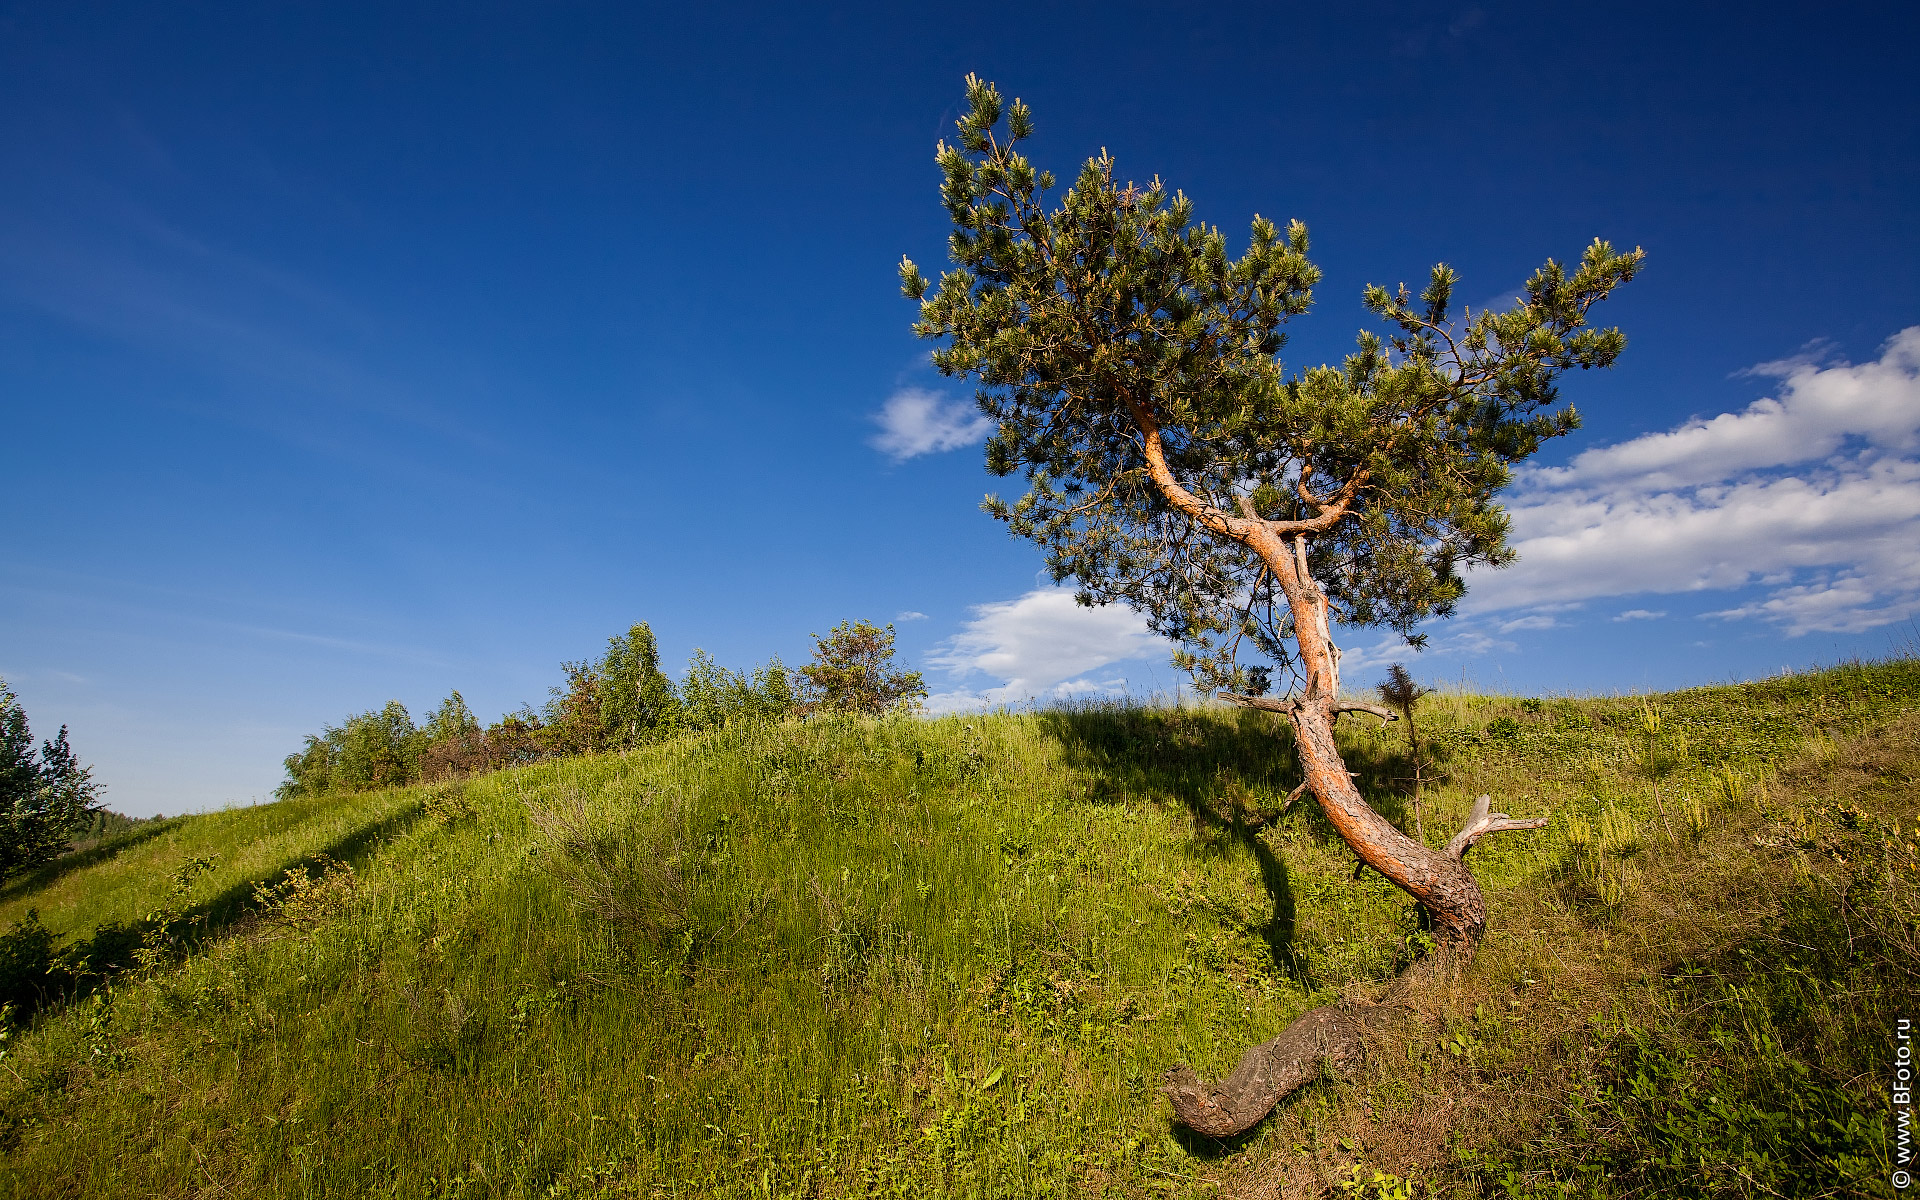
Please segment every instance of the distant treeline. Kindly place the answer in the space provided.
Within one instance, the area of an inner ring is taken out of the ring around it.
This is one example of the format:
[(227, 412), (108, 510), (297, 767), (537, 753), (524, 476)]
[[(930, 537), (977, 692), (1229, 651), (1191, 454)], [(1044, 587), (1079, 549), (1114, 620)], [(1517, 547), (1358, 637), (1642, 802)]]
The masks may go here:
[(456, 689), (418, 725), (399, 700), (356, 715), (306, 738), (305, 749), (284, 759), (287, 777), (275, 792), (283, 798), (441, 781), (558, 757), (632, 748), (682, 733), (719, 728), (742, 721), (773, 722), (829, 711), (876, 715), (899, 707), (915, 707), (927, 693), (919, 673), (893, 670), (894, 629), (863, 622), (844, 622), (824, 637), (817, 635), (815, 660), (794, 671), (775, 658), (750, 672), (732, 671), (697, 649), (678, 685), (660, 670), (656, 639), (647, 623), (636, 624), (623, 636), (611, 638), (600, 659), (562, 663), (566, 686), (553, 688), (541, 710), (526, 706), (483, 728)]

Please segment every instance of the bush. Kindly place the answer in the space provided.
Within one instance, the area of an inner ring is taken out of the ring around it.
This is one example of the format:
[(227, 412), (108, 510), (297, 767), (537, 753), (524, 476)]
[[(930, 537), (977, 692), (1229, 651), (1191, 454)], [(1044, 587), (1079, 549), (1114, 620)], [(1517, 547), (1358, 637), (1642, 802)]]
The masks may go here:
[(597, 670), (600, 686), (600, 721), (608, 744), (623, 748), (641, 744), (671, 731), (679, 722), (682, 704), (671, 681), (660, 671), (657, 644), (648, 623), (634, 624), (624, 638), (612, 638)]
[(15, 922), (0, 938), (0, 1010), (7, 1010), (16, 1015), (30, 1014), (58, 987), (54, 950), (55, 936), (40, 922), (37, 911), (30, 909), (23, 919)]
[(575, 791), (549, 805), (532, 807), (529, 816), (545, 838), (547, 853), (541, 858), (546, 872), (569, 893), (578, 908), (608, 923), (622, 935), (659, 950), (688, 932), (692, 902), (704, 866), (697, 840), (689, 836), (684, 806), (673, 800), (628, 814), (619, 823), (609, 824), (594, 815), (585, 797)]
[(681, 687), (683, 721), (689, 729), (717, 729), (743, 721), (774, 722), (794, 714), (797, 709), (789, 673), (777, 657), (749, 675), (724, 668), (702, 650), (696, 649)]
[(920, 672), (894, 671), (895, 635), (891, 623), (882, 628), (865, 621), (840, 623), (827, 636), (813, 635), (817, 644), (814, 661), (798, 670), (807, 682), (806, 708), (810, 711), (834, 711), (876, 716), (896, 707), (914, 709), (927, 694)]
[[(303, 750), (285, 759), (286, 779), (275, 792), (282, 798), (452, 780), (544, 759), (633, 748), (686, 729), (720, 728), (742, 720), (777, 721), (798, 711), (793, 676), (777, 658), (749, 674), (728, 670), (697, 649), (679, 689), (659, 668), (657, 644), (648, 624), (638, 623), (623, 636), (611, 638), (601, 659), (562, 664), (567, 685), (553, 689), (542, 713), (525, 707), (484, 730), (456, 690), (417, 727), (398, 700), (307, 737)], [(882, 661), (892, 653), (889, 629)]]
[(421, 755), (429, 738), (415, 726), (404, 704), (392, 699), (380, 710), (353, 715), (337, 727), (328, 727), (318, 736), (308, 736), (305, 750), (284, 760), (287, 778), (275, 792), (280, 798), (321, 794), (334, 790), (358, 791), (409, 784), (419, 779)]

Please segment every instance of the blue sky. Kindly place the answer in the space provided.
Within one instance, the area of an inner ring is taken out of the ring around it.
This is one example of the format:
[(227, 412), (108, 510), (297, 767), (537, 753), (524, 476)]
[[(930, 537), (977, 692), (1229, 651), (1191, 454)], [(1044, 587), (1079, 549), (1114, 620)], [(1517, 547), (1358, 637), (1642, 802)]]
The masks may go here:
[(1638, 690), (1745, 677), (1914, 643), (1920, 589), (1920, 331), (1920, 111), (1910, 80), (1919, 21), (1912, 6), (993, 5), (922, 13), (908, 6), (254, 5), (0, 5), (0, 459), (8, 500), (0, 547), (0, 669), (44, 735), (63, 722), (123, 812), (181, 811), (264, 797), (304, 732), (394, 697), (421, 714), (454, 686), (486, 717), (544, 697), (559, 668), (645, 618), (675, 664), (701, 646), (732, 666), (808, 657), (809, 635), (845, 618), (891, 619), (943, 705), (1175, 686), (1164, 655), (1126, 611), (1077, 612), (1038, 578), (1039, 557), (976, 510), (988, 486), (962, 388), (930, 372), (893, 272), (899, 257), (945, 261), (933, 144), (950, 130), (970, 70), (1034, 105), (1034, 158), (1064, 175), (1106, 146), (1129, 176), (1166, 178), (1233, 235), (1256, 213), (1307, 222), (1325, 279), (1285, 354), (1297, 366), (1339, 358), (1363, 324), (1362, 285), (1415, 281), (1444, 259), (1474, 301), (1507, 295), (1547, 256), (1572, 257), (1594, 236), (1649, 250), (1648, 270), (1604, 309), (1631, 339), (1617, 369), (1568, 381), (1586, 427), (1546, 453), (1513, 494), (1520, 564), (1485, 580), (1418, 657), (1365, 630), (1345, 635), (1353, 682), (1399, 655), (1422, 677), (1528, 691)]

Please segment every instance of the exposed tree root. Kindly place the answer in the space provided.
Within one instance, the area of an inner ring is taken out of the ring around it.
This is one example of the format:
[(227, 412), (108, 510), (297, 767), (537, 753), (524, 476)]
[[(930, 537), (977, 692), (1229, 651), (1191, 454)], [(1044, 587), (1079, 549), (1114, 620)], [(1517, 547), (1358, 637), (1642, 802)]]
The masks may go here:
[(1492, 811), (1489, 796), (1479, 796), (1466, 825), (1439, 854), (1458, 871), (1453, 890), (1469, 893), (1475, 920), (1465, 925), (1466, 935), (1441, 928), (1442, 940), (1435, 952), (1419, 959), (1397, 977), (1380, 1003), (1345, 1000), (1309, 1011), (1275, 1037), (1246, 1051), (1233, 1071), (1218, 1083), (1207, 1085), (1185, 1064), (1168, 1071), (1162, 1088), (1179, 1120), (1194, 1131), (1216, 1138), (1232, 1138), (1252, 1128), (1288, 1095), (1325, 1075), (1346, 1073), (1365, 1057), (1367, 1032), (1399, 1009), (1410, 1007), (1414, 998), (1437, 980), (1455, 975), (1470, 960), (1483, 924), (1483, 905), (1477, 887), (1465, 869), (1464, 856), (1479, 839), (1491, 833), (1545, 826), (1546, 818), (1516, 819)]
[(1217, 1084), (1204, 1084), (1190, 1067), (1181, 1064), (1168, 1072), (1162, 1089), (1171, 1101), (1179, 1121), (1197, 1132), (1222, 1139), (1243, 1133), (1264, 1118), (1281, 1099), (1328, 1072), (1343, 1072), (1357, 1066), (1364, 1056), (1365, 1023), (1361, 1011), (1341, 1002), (1314, 1009), (1294, 1021), (1280, 1035), (1246, 1051), (1233, 1071)]
[(1205, 1084), (1190, 1067), (1180, 1064), (1165, 1074), (1162, 1092), (1168, 1096), (1181, 1123), (1202, 1134), (1224, 1140), (1248, 1131), (1291, 1093), (1329, 1074), (1344, 1074), (1358, 1065), (1366, 1055), (1367, 1035), (1412, 1008), (1416, 997), (1433, 985), (1454, 977), (1471, 958), (1472, 948), (1443, 946), (1402, 970), (1379, 1002), (1346, 999), (1311, 1010), (1294, 1021), (1280, 1035), (1246, 1051), (1234, 1070), (1217, 1084)]

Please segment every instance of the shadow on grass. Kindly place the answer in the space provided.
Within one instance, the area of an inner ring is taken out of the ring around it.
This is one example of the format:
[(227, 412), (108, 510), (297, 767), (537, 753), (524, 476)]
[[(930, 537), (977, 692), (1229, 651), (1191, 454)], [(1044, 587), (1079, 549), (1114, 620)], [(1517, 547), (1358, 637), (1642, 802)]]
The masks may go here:
[[(1289, 728), (1275, 716), (1252, 711), (1197, 713), (1126, 706), (1085, 705), (1042, 712), (1042, 728), (1064, 748), (1069, 767), (1093, 777), (1085, 798), (1095, 803), (1133, 796), (1178, 802), (1189, 811), (1201, 852), (1223, 853), (1236, 844), (1254, 857), (1273, 905), (1261, 932), (1277, 968), (1305, 986), (1315, 986), (1295, 946), (1295, 901), (1286, 866), (1259, 832), (1279, 819), (1294, 824), (1322, 843), (1338, 842), (1339, 836), (1311, 798), (1304, 797), (1282, 817), (1273, 810), (1302, 778)], [(1408, 773), (1405, 755), (1369, 744), (1342, 748), (1364, 798), (1391, 821), (1404, 825), (1404, 801), (1397, 778)]]
[[(256, 888), (278, 885), (296, 871), (319, 871), (330, 861), (356, 868), (365, 864), (380, 845), (407, 832), (425, 813), (425, 804), (415, 801), (384, 817), (360, 826), (311, 854), (293, 858), (264, 874), (238, 881), (216, 895), (173, 916), (166, 925), (181, 932), (173, 958), (186, 958), (231, 934), (252, 911)], [(74, 942), (55, 954), (49, 952), (42, 963), (9, 961), (18, 955), (0, 954), (0, 962), (11, 974), (25, 976), (38, 971), (39, 981), (26, 978), (0, 979), (0, 990), (11, 993), (17, 1017), (89, 995), (136, 966), (136, 953), (161, 924), (151, 918), (141, 921), (112, 923), (98, 927), (91, 937)]]
[(24, 873), (0, 887), (0, 903), (26, 897), (42, 892), (73, 872), (110, 860), (120, 854), (179, 826), (181, 818), (146, 823), (127, 832), (105, 839), (91, 846), (70, 852)]

